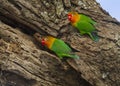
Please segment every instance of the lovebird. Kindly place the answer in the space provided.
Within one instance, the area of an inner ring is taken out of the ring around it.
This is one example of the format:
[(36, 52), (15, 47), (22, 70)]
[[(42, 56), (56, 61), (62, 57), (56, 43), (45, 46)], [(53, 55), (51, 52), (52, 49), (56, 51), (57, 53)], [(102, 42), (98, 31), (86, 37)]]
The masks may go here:
[(89, 17), (83, 14), (79, 14), (76, 12), (69, 12), (68, 15), (68, 20), (71, 22), (72, 26), (73, 26), (78, 29), (81, 35), (86, 34), (88, 34), (91, 38), (93, 40), (97, 42), (99, 39), (99, 38), (96, 32), (96, 28), (93, 26), (98, 23), (96, 23), (96, 22)]
[(79, 59), (79, 56), (75, 54), (72, 50), (63, 40), (55, 38), (51, 36), (45, 36), (43, 39), (42, 37), (41, 44), (45, 46), (52, 51), (61, 59), (64, 57), (75, 58)]

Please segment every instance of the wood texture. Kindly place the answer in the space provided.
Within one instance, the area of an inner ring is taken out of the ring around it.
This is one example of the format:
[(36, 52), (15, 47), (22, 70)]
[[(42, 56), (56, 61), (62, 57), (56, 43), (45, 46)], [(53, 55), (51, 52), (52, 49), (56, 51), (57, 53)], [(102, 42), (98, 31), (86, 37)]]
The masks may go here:
[[(5, 85), (20, 86), (119, 86), (120, 82), (120, 27), (120, 23), (115, 19), (110, 16), (107, 12), (102, 9), (98, 3), (94, 0), (59, 0), (55, 0), (51, 1), (47, 0), (0, 0), (0, 20), (2, 21), (0, 24), (0, 65), (1, 75), (0, 80), (1, 84)], [(55, 54), (43, 47), (41, 45), (33, 36), (35, 32), (39, 33), (41, 37), (45, 35), (51, 35), (59, 38), (63, 40), (69, 44), (73, 48), (79, 51), (75, 53), (80, 56), (80, 60), (69, 59), (65, 60), (61, 60), (56, 57)], [(100, 38), (100, 42), (94, 42), (86, 35), (80, 36), (78, 31), (73, 28), (69, 23), (67, 19), (67, 11), (76, 11), (87, 15), (94, 19), (97, 23), (96, 27), (98, 31), (98, 34)]]

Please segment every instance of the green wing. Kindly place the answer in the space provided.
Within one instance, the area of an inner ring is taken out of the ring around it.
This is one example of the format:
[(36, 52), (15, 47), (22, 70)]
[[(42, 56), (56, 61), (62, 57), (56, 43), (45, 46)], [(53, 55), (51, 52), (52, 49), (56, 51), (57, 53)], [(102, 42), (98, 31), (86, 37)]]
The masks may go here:
[(85, 21), (81, 21), (77, 23), (76, 26), (78, 30), (79, 30), (81, 35), (86, 34), (88, 34), (91, 38), (93, 40), (97, 42), (99, 39), (98, 35), (96, 34), (95, 33), (95, 27), (91, 24)]
[(56, 39), (53, 44), (51, 48), (51, 50), (55, 52), (56, 54), (60, 54), (58, 55), (65, 53), (63, 54), (67, 54), (71, 52), (72, 51), (70, 47), (66, 44), (65, 45), (64, 41), (57, 39)]
[(93, 25), (98, 24), (96, 22), (89, 17), (83, 14), (80, 14), (80, 21), (85, 21), (91, 23)]
[(65, 45), (64, 41), (58, 39), (57, 38), (53, 44), (52, 48), (50, 49), (53, 51), (62, 59), (64, 57), (78, 58), (79, 56), (76, 55), (72, 53), (72, 49), (66, 44)]
[(85, 21), (80, 21), (76, 24), (76, 28), (81, 32), (84, 33), (93, 32), (95, 29), (95, 27), (91, 24)]

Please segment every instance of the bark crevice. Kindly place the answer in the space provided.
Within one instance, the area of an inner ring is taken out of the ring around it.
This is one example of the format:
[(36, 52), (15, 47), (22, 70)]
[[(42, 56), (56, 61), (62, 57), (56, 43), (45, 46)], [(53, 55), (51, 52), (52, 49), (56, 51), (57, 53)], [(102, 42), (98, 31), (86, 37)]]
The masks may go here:
[[(40, 85), (47, 86), (107, 86), (105, 85), (112, 86), (118, 86), (120, 83), (120, 66), (119, 68), (120, 60), (120, 23), (115, 19), (110, 16), (107, 12), (102, 9), (98, 3), (93, 0), (59, 0), (61, 1), (55, 0), (51, 1), (47, 0), (0, 0), (0, 20), (3, 22), (0, 22), (0, 68), (3, 74), (0, 78), (1, 83), (5, 85), (9, 84), (20, 86), (42, 86)], [(55, 54), (44, 48), (41, 44), (37, 42), (33, 36), (35, 32), (39, 33), (41, 37), (47, 35), (51, 35), (59, 38), (63, 40), (69, 44), (73, 48), (78, 51), (76, 54), (80, 56), (80, 60), (69, 59), (65, 60), (60, 60)], [(67, 17), (67, 13), (70, 11), (76, 11), (84, 14), (89, 16), (97, 22), (96, 29), (98, 30), (98, 34), (100, 38), (99, 42), (95, 43), (86, 35), (80, 36), (78, 31), (73, 28), (69, 23)], [(15, 77), (11, 78), (6, 78), (13, 76), (11, 75), (15, 75)], [(25, 83), (26, 80), (32, 83)], [(21, 85), (19, 82), (20, 79)], [(15, 84), (11, 83), (14, 82)], [(3, 78), (7, 79), (5, 80)]]

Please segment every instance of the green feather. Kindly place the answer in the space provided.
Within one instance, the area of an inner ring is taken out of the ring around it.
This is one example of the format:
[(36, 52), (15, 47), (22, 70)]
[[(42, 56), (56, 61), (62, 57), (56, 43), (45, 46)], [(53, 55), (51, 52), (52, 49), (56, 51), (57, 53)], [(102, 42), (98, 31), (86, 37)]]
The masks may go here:
[(79, 56), (75, 54), (56, 54), (62, 59), (64, 57), (68, 57), (72, 58), (79, 59)]
[(99, 40), (99, 38), (97, 34), (93, 34), (91, 33), (95, 32), (96, 28), (90, 23), (86, 21), (78, 21), (80, 22), (76, 22), (75, 27), (79, 30), (81, 35), (86, 34), (88, 34), (91, 38), (92, 40), (97, 41)]
[[(61, 58), (65, 57), (76, 58), (78, 58), (80, 57), (74, 54), (73, 53), (71, 48), (63, 41), (59, 39), (56, 39), (53, 44), (51, 48), (51, 50), (55, 52), (57, 56), (58, 54), (59, 58), (63, 59)], [(71, 53), (72, 53), (72, 54), (71, 55)]]
[(85, 21), (91, 23), (92, 25), (96, 25), (97, 23), (89, 17), (83, 14), (79, 14), (80, 18), (80, 21)]
[(96, 42), (100, 41), (99, 40), (99, 38), (96, 33), (92, 32), (87, 34), (89, 34), (89, 35), (92, 39), (93, 40)]

